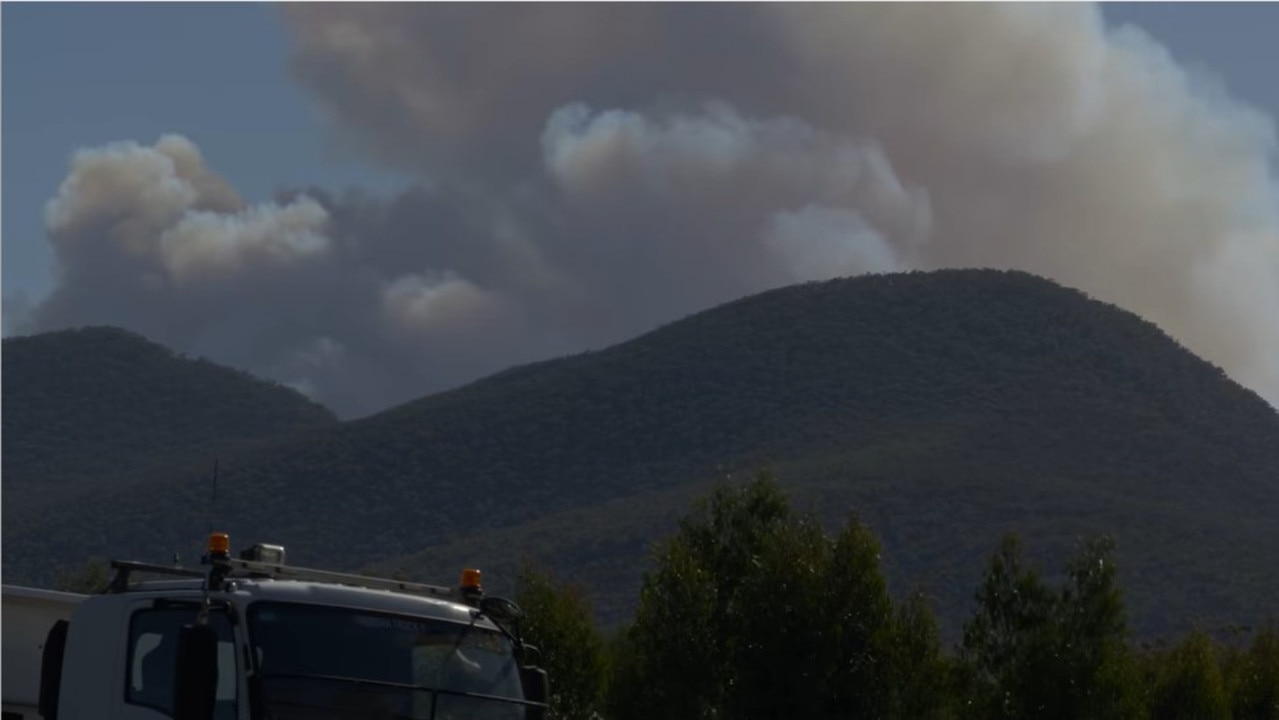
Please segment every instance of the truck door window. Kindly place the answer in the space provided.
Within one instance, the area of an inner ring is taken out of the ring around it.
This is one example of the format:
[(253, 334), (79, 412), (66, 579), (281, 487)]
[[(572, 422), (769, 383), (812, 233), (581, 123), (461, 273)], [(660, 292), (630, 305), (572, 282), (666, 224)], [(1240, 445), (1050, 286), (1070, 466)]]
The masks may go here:
[[(196, 618), (196, 610), (183, 608), (142, 609), (133, 614), (130, 625), (128, 672), (126, 699), (128, 703), (147, 707), (172, 717), (174, 671), (178, 633), (181, 626), (194, 622)], [(237, 715), (237, 673), (235, 648), (231, 625), (224, 613), (212, 612), (209, 621), (219, 634), (219, 655), (217, 701), (215, 715), (218, 720), (234, 720)]]

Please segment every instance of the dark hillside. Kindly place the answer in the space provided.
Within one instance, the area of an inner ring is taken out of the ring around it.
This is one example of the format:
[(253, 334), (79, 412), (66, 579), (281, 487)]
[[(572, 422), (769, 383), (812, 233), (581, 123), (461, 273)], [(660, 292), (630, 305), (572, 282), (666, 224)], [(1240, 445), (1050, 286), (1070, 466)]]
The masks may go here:
[(334, 414), (293, 390), (202, 359), (189, 359), (133, 333), (110, 327), (92, 327), (3, 340), (3, 470), (6, 501), (13, 502), (23, 490), (52, 493), (80, 482), (95, 484), (108, 475), (130, 476), (166, 457), (192, 462), (192, 453), (203, 455), (221, 444), (250, 440), (335, 423)]
[[(278, 445), (246, 449), (225, 464), (223, 524), (239, 543), (268, 538), (288, 544), (296, 562), (353, 568), (374, 562), (427, 569), (422, 557), (393, 560), (428, 548), (435, 559), (466, 549), (487, 566), (501, 565), (518, 547), (559, 563), (591, 564), (611, 607), (623, 602), (642, 568), (643, 542), (666, 528), (694, 486), (721, 473), (772, 463), (799, 497), (834, 519), (855, 508), (885, 536), (889, 568), (898, 583), (928, 579), (953, 618), (1000, 532), (1015, 525), (1056, 551), (1083, 530), (1117, 532), (1135, 593), (1152, 593), (1152, 602), (1133, 601), (1147, 627), (1237, 612), (1246, 618), (1279, 593), (1279, 577), (1269, 568), (1278, 550), (1279, 413), (1136, 316), (1034, 276), (996, 271), (945, 271), (855, 278), (784, 288), (721, 306), (606, 350), (516, 368), (476, 383)], [(159, 472), (134, 479), (127, 488), (102, 487), (45, 518), (26, 516), (5, 526), (5, 576), (38, 577), (29, 553), (72, 559), (97, 546), (91, 538), (126, 538), (122, 552), (162, 559), (200, 537), (174, 510), (201, 502), (203, 490)], [(1154, 618), (1155, 602), (1169, 592), (1173, 609)]]

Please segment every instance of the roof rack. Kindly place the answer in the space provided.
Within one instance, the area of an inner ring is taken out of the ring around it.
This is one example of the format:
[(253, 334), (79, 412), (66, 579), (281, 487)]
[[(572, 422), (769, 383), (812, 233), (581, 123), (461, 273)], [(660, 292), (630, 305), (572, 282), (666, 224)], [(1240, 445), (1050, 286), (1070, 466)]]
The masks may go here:
[(206, 571), (190, 568), (154, 564), (132, 561), (112, 560), (110, 566), (116, 573), (104, 592), (110, 594), (126, 592), (131, 574), (135, 572), (144, 572), (158, 574), (202, 579), (206, 577)]
[(345, 573), (232, 558), (216, 558), (211, 561), (215, 572), (222, 578), (254, 577), (281, 580), (298, 580), (323, 582), (453, 599), (458, 599), (465, 588), (456, 588)]
[(243, 578), (313, 581), (412, 594), (464, 602), (475, 606), (483, 595), (479, 582), (478, 570), (463, 572), (463, 583), (457, 587), (449, 587), (293, 566), (243, 558), (232, 558), (224, 553), (216, 553), (203, 559), (203, 564), (209, 566), (208, 570), (168, 565), (116, 560), (111, 562), (111, 567), (117, 572), (104, 592), (111, 594), (128, 592), (131, 574), (139, 572), (206, 580), (209, 588), (221, 587), (225, 580)]

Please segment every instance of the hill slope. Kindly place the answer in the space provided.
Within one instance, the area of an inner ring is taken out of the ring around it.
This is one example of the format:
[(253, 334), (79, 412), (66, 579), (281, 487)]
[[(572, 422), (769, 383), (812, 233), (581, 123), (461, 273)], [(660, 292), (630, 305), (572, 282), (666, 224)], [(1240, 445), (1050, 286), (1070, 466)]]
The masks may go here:
[[(645, 543), (666, 528), (691, 493), (726, 470), (773, 464), (801, 499), (834, 519), (855, 508), (884, 536), (890, 572), (898, 585), (928, 579), (952, 622), (972, 590), (986, 553), (1003, 530), (1015, 526), (1048, 555), (1063, 550), (1080, 531), (1118, 533), (1139, 627), (1179, 626), (1189, 617), (1253, 620), (1279, 588), (1271, 563), (1279, 544), (1273, 517), (1279, 512), (1279, 414), (1137, 317), (1031, 275), (988, 271), (946, 271), (858, 278), (784, 288), (709, 310), (607, 350), (526, 366), (364, 419), (237, 451), (224, 462), (222, 523), (241, 543), (278, 539), (299, 563), (353, 567), (373, 563), (452, 573), (456, 560), (507, 568), (512, 546), (529, 550), (596, 583), (606, 607), (622, 613), (640, 573)], [(78, 558), (93, 551), (103, 535), (120, 539), (119, 552), (163, 560), (178, 548), (189, 554), (203, 530), (188, 521), (207, 493), (194, 483), (174, 482), (175, 466), (83, 491), (75, 503), (13, 519), (5, 502), (5, 579), (47, 579), (31, 557)]]
[(90, 327), (3, 340), (3, 469), (6, 521), (12, 509), (32, 502), (34, 498), (67, 499), (110, 478), (144, 476), (167, 459), (198, 467), (201, 473), (209, 472), (212, 457), (231, 446), (336, 423), (333, 413), (290, 389), (202, 359), (188, 359), (133, 333), (109, 327)]

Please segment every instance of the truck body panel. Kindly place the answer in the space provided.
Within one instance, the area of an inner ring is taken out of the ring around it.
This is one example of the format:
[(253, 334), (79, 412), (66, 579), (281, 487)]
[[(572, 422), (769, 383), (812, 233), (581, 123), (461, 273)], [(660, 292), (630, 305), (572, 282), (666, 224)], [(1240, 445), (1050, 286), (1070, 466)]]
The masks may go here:
[(70, 620), (77, 606), (88, 596), (77, 594), (3, 584), (0, 601), (0, 634), (4, 639), (1, 672), (4, 720), (10, 720), (10, 714), (17, 715), (12, 720), (35, 718), (38, 704), (43, 647), (49, 630), (59, 620)]

